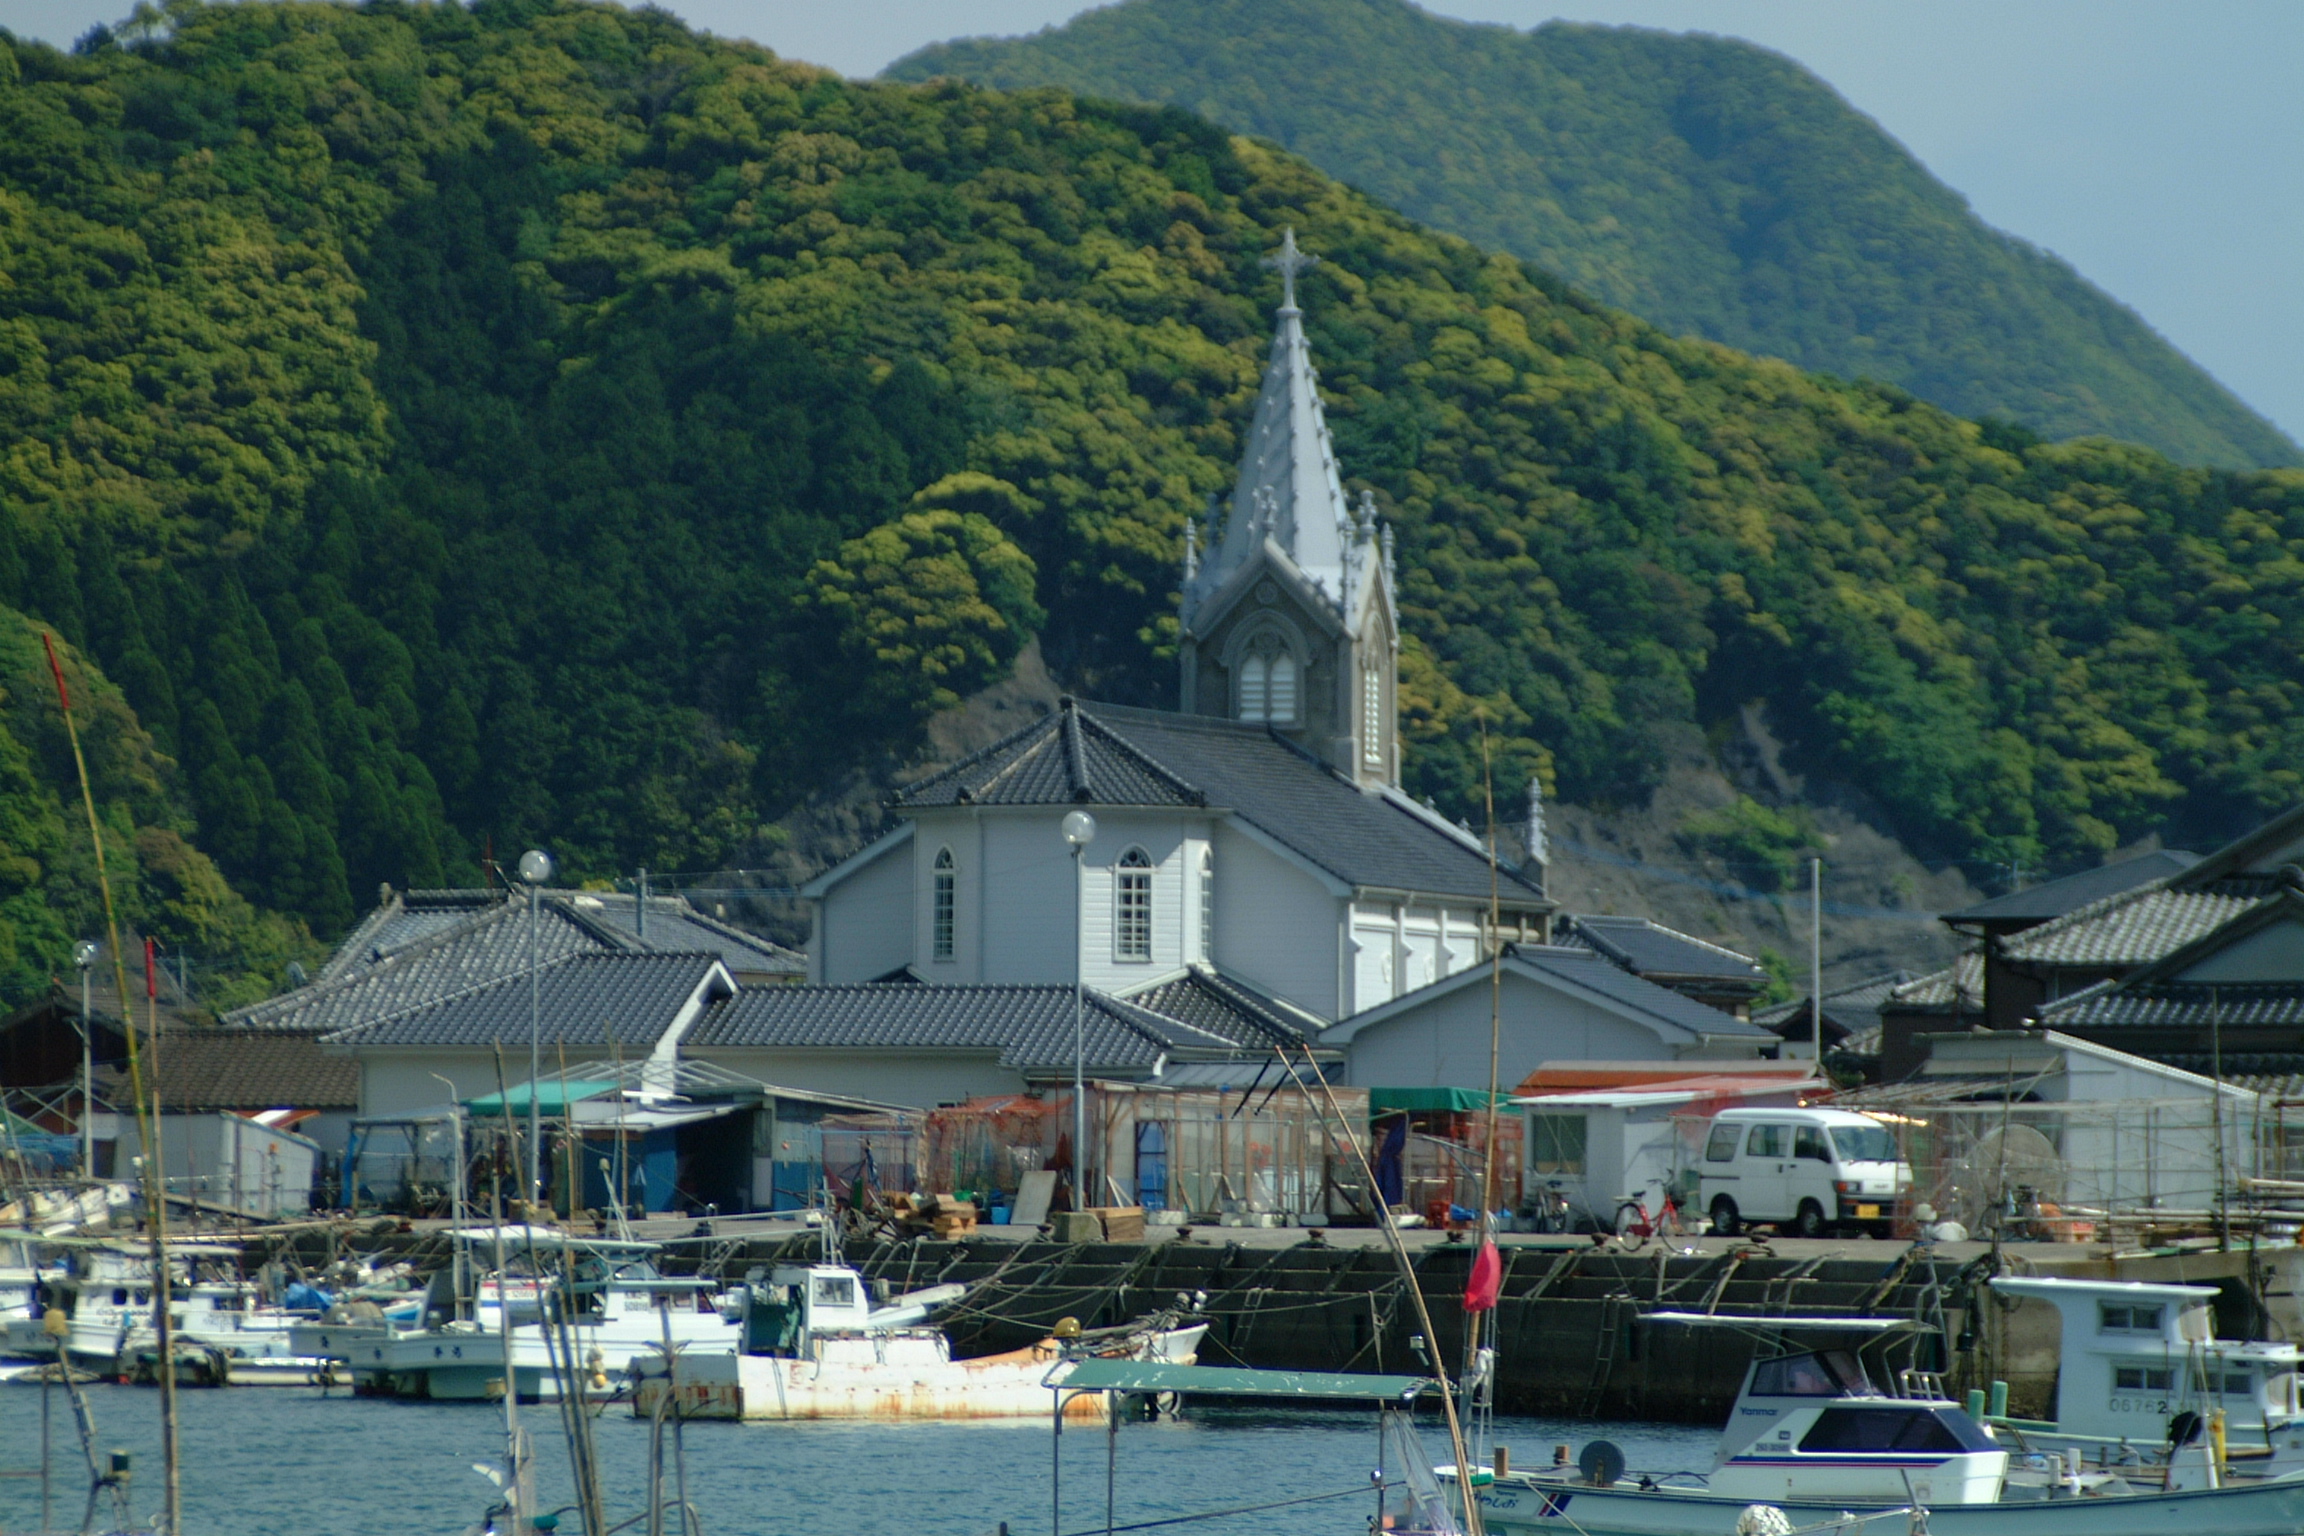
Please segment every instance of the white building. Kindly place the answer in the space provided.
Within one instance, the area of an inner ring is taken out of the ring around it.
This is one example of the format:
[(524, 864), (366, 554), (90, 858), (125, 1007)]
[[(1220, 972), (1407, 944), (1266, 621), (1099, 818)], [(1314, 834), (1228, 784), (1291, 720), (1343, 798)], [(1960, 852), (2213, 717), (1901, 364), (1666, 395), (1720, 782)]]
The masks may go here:
[[(929, 983), (1015, 985), (1083, 981), (1122, 997), (1160, 984), (1197, 962), (1324, 1019), (1342, 1018), (1467, 969), (1483, 959), (1490, 876), (1484, 845), (1401, 791), (1395, 714), (1398, 643), (1388, 539), (1365, 492), (1356, 511), (1343, 493), (1294, 296), (1294, 275), (1305, 263), (1289, 238), (1277, 260), (1285, 297), (1229, 512), (1210, 506), (1203, 564), (1197, 527), (1189, 538), (1181, 610), (1181, 714), (1064, 700), (1056, 712), (897, 796), (901, 826), (802, 889), (814, 908), (809, 980), (836, 985), (907, 973)], [(1552, 908), (1537, 865), (1500, 874), (1503, 937), (1542, 941)], [(1091, 810), (1098, 827), (1076, 870), (1058, 827), (1073, 810)]]

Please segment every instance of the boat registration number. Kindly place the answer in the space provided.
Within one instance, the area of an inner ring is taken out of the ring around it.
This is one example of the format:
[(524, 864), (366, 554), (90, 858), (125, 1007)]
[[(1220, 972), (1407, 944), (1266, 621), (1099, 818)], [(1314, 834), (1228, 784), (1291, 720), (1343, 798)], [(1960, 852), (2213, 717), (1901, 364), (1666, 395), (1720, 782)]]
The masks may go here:
[(1880, 1214), (1880, 1208), (1878, 1204), (1860, 1204), (1856, 1207), (1858, 1219), (1877, 1219)]

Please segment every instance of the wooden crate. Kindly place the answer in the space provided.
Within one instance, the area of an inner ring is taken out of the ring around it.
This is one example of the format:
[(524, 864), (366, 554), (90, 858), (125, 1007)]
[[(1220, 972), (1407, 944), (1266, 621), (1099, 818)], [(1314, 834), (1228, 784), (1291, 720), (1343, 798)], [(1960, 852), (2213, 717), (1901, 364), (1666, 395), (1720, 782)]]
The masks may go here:
[(1144, 1207), (1139, 1206), (1090, 1208), (1084, 1213), (1096, 1217), (1100, 1223), (1105, 1240), (1113, 1242), (1140, 1242), (1144, 1240), (1146, 1223)]

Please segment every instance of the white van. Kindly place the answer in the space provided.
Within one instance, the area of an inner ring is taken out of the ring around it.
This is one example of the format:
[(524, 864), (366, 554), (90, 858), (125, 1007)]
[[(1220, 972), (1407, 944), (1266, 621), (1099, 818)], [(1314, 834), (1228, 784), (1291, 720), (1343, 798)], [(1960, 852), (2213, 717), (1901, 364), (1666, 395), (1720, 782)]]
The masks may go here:
[(1898, 1199), (1909, 1189), (1912, 1175), (1887, 1127), (1868, 1116), (1835, 1109), (1753, 1109), (1724, 1110), (1711, 1121), (1700, 1166), (1699, 1204), (1709, 1213), (1714, 1231), (1730, 1235), (1750, 1224), (1773, 1224), (1787, 1234), (1814, 1238), (1833, 1228), (1851, 1228), (1889, 1236)]

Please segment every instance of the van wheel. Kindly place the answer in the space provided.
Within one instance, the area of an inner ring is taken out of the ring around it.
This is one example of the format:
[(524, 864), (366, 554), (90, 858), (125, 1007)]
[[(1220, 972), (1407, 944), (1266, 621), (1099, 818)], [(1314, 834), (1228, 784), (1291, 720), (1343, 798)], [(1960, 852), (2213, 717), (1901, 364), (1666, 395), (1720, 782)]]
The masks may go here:
[(1736, 1236), (1740, 1228), (1740, 1220), (1738, 1210), (1732, 1198), (1724, 1194), (1716, 1196), (1709, 1210), (1713, 1233), (1724, 1236)]
[(1819, 1204), (1812, 1199), (1802, 1201), (1791, 1225), (1792, 1235), (1809, 1239), (1821, 1237), (1826, 1229), (1823, 1212)]

